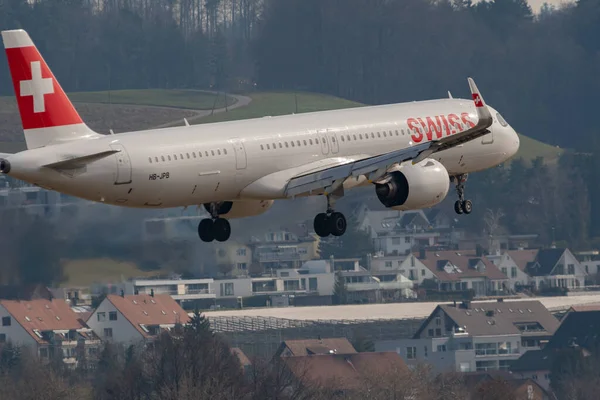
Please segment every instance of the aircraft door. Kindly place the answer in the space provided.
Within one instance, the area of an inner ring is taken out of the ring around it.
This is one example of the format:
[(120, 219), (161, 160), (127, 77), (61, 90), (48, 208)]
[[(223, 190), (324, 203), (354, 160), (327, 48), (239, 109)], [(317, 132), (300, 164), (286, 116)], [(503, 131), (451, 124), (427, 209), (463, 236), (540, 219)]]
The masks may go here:
[(236, 159), (236, 169), (241, 170), (246, 169), (247, 165), (247, 158), (245, 148), (243, 142), (237, 138), (233, 138), (232, 142)]
[(339, 151), (339, 147), (338, 138), (335, 132), (330, 132), (329, 135), (330, 145), (332, 154), (337, 154)]
[(322, 130), (318, 132), (318, 136), (321, 143), (321, 146), (322, 152), (326, 156), (329, 152), (329, 147), (328, 138), (326, 132), (326, 130)]
[(115, 185), (130, 184), (132, 181), (132, 172), (131, 161), (129, 155), (127, 151), (123, 145), (118, 143), (114, 143), (109, 146), (114, 150), (118, 150), (119, 152), (114, 154), (117, 162), (117, 172), (115, 180)]
[(485, 145), (486, 144), (493, 144), (494, 142), (494, 131), (493, 126), (487, 129), (491, 132), (482, 136), (482, 141), (481, 143)]

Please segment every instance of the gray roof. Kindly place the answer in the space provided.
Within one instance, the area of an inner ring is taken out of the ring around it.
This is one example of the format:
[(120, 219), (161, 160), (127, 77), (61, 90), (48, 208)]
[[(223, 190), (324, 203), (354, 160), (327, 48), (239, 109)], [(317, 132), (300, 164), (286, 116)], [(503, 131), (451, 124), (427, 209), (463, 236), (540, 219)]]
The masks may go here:
[(468, 309), (458, 305), (447, 304), (439, 305), (416, 333), (414, 338), (418, 338), (422, 331), (428, 324), (431, 318), (437, 313), (437, 309), (441, 309), (458, 327), (466, 327), (466, 332), (471, 336), (501, 335), (520, 334), (527, 336), (552, 336), (559, 326), (559, 321), (538, 301), (517, 301), (515, 302), (501, 302), (471, 303)]
[(564, 249), (554, 249), (542, 249), (538, 251), (536, 258), (533, 262), (527, 264), (526, 271), (530, 276), (545, 276), (550, 274), (566, 250)]

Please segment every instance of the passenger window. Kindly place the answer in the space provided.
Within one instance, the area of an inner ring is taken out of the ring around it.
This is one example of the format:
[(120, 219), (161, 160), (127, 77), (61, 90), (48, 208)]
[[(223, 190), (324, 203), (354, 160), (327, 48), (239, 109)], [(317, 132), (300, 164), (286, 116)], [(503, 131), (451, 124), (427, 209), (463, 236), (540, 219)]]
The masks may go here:
[(162, 161), (165, 162), (165, 157), (163, 156), (161, 156)]
[(363, 137), (362, 134), (359, 134), (359, 137), (362, 141)]
[(264, 146), (262, 145), (260, 145), (261, 150), (264, 150)]
[(177, 160), (177, 155), (172, 156), (174, 157), (174, 160)]
[(313, 145), (313, 143), (312, 139), (309, 139), (310, 146), (311, 145)]
[(371, 132), (371, 138), (375, 138), (375, 136), (373, 132)]
[(332, 137), (331, 139), (334, 144), (336, 141), (335, 137)]
[(155, 157), (155, 162), (157, 162), (158, 164), (159, 160), (158, 157)]
[(282, 144), (283, 143), (279, 142), (279, 147), (280, 149), (283, 148)]
[(290, 143), (292, 147), (295, 147), (295, 144), (292, 140)]
[(354, 134), (353, 136), (354, 140), (357, 140), (357, 136)]
[(221, 155), (221, 152), (219, 148), (217, 151), (218, 156), (219, 155)]
[(319, 144), (319, 140), (317, 137), (315, 140), (316, 145), (317, 144)]
[(288, 148), (289, 148), (289, 146), (288, 142), (285, 142), (285, 147)]
[(347, 141), (351, 141), (351, 139), (350, 135), (347, 135)]
[(205, 156), (208, 157), (209, 155), (208, 151), (205, 151)]
[(214, 150), (211, 150), (212, 157), (213, 156), (215, 156), (215, 154)]
[(186, 153), (187, 157), (187, 159), (190, 159), (190, 154), (188, 153)]
[(152, 159), (150, 156), (148, 159), (150, 164), (151, 162), (152, 164)]
[(168, 157), (168, 161), (171, 161), (171, 156), (170, 155), (166, 156)]
[(345, 142), (345, 139), (343, 135), (341, 137), (342, 142)]
[(192, 154), (193, 158), (196, 158), (196, 154), (194, 151)]
[(276, 149), (276, 145), (277, 144), (273, 143), (273, 149)]
[(183, 154), (180, 154), (180, 159), (183, 160), (184, 158)]
[(395, 131), (396, 136), (399, 136), (399, 132), (400, 131), (396, 130)]
[(385, 137), (387, 137), (387, 134), (385, 130), (383, 133), (384, 138)]
[(381, 138), (381, 136), (380, 132), (377, 132), (378, 139), (379, 138)]
[(225, 149), (223, 149), (224, 154), (227, 155), (227, 150)]
[(303, 140), (304, 145), (306, 146), (307, 145), (307, 141), (305, 140)]

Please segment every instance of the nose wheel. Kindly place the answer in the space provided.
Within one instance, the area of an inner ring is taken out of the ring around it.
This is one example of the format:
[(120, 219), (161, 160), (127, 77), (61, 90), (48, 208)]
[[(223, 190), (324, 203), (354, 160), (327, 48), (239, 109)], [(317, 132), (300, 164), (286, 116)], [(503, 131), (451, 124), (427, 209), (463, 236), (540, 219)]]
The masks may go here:
[(345, 217), (342, 213), (333, 211), (331, 197), (327, 197), (328, 202), (327, 213), (318, 213), (314, 220), (314, 228), (315, 232), (318, 236), (323, 238), (331, 235), (337, 237), (341, 236), (346, 232), (347, 226), (347, 221)]
[(198, 235), (203, 242), (211, 242), (215, 240), (219, 242), (225, 242), (231, 237), (231, 227), (229, 221), (223, 218), (219, 218), (218, 215), (217, 207), (211, 205), (210, 210), (211, 214), (211, 218), (207, 218), (200, 221), (198, 228)]
[(471, 200), (465, 200), (464, 196), (465, 186), (468, 176), (467, 174), (461, 174), (452, 178), (456, 183), (456, 188), (458, 199), (454, 205), (455, 212), (458, 214), (471, 214), (473, 206)]

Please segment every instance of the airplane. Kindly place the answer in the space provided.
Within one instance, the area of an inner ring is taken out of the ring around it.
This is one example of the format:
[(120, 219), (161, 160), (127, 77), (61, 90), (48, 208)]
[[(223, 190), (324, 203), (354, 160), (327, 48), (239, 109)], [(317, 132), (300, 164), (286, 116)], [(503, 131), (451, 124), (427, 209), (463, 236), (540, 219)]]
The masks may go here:
[(22, 180), (46, 189), (89, 200), (118, 206), (139, 208), (204, 207), (211, 217), (199, 221), (198, 234), (203, 242), (227, 241), (231, 234), (230, 219), (259, 215), (267, 211), (276, 200), (318, 195), (326, 198), (326, 209), (314, 218), (314, 232), (321, 237), (344, 235), (347, 228), (346, 216), (335, 210), (335, 204), (350, 188), (372, 186), (380, 202), (387, 208), (401, 210), (429, 208), (439, 203), (447, 196), (451, 181), (455, 184), (458, 197), (454, 206), (456, 214), (470, 214), (473, 204), (465, 198), (465, 183), (469, 173), (495, 167), (512, 157), (519, 148), (519, 136), (497, 111), (486, 104), (473, 79), (468, 78), (472, 99), (467, 100), (450, 97), (443, 99), (259, 118), (247, 120), (176, 127), (107, 135), (96, 133), (84, 123), (25, 30), (6, 30), (2, 35), (24, 132), (27, 150), (14, 154), (0, 154), (0, 173)]

